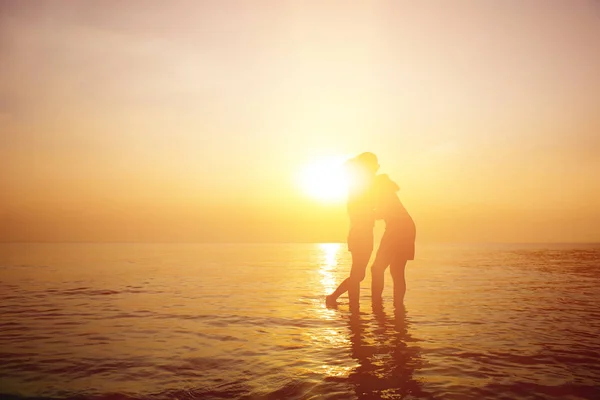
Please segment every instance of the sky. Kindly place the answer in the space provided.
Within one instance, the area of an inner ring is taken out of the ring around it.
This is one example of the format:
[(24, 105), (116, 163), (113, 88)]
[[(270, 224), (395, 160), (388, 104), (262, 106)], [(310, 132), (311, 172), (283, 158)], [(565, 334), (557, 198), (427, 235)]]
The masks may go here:
[(418, 242), (600, 242), (600, 2), (591, 0), (321, 1), (59, 1), (29, 2), (0, 0), (0, 241), (345, 241), (347, 224), (344, 205), (319, 202), (303, 194), (294, 177), (315, 159), (373, 151), (380, 157), (381, 171), (387, 173), (401, 186), (400, 197), (417, 224)]

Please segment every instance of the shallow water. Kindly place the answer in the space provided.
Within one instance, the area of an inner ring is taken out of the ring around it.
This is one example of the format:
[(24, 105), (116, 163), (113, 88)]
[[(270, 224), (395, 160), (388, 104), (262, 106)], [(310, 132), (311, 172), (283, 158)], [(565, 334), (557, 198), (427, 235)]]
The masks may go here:
[(348, 272), (349, 256), (343, 244), (242, 245), (200, 244), (4, 244), (0, 246), (0, 394), (17, 398), (54, 397), (185, 399), (190, 398), (302, 399), (401, 398), (452, 399), (600, 399), (600, 245), (507, 245), (485, 246), (459, 245), (417, 246), (417, 260), (409, 262), (407, 269), (408, 290), (404, 309), (393, 310), (390, 278), (387, 274), (384, 309), (371, 309), (368, 277), (363, 284), (360, 312), (349, 312), (345, 296), (337, 310), (324, 307), (324, 297)]

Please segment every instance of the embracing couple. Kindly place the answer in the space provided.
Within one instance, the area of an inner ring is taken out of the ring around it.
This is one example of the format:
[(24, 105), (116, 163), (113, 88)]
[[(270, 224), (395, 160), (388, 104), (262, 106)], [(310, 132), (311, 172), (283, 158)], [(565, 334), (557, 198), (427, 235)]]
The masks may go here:
[(365, 152), (347, 161), (346, 166), (350, 181), (347, 206), (350, 222), (350, 228), (348, 236), (348, 248), (352, 257), (352, 265), (349, 278), (345, 279), (334, 292), (326, 298), (327, 306), (334, 306), (339, 296), (347, 291), (351, 308), (359, 305), (360, 282), (364, 279), (366, 271), (373, 249), (373, 231), (376, 219), (382, 219), (385, 223), (385, 230), (371, 270), (372, 274), (372, 300), (375, 305), (381, 304), (384, 285), (384, 273), (389, 265), (394, 284), (394, 304), (400, 307), (403, 303), (406, 287), (404, 271), (407, 261), (414, 259), (414, 247), (416, 231), (415, 224), (397, 196), (399, 186), (384, 174), (376, 175), (379, 168), (378, 159), (373, 153)]

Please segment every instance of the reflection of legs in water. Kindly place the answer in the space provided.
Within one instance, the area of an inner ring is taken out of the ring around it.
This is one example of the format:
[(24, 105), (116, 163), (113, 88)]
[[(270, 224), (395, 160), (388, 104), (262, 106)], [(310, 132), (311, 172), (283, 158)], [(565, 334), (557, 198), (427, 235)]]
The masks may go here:
[(387, 324), (388, 323), (387, 316), (385, 312), (384, 307), (382, 302), (372, 302), (372, 308), (373, 314), (378, 325), (378, 329), (373, 332), (380, 335), (380, 339), (385, 339), (386, 331), (388, 327)]
[(394, 303), (396, 307), (402, 306), (404, 300), (406, 289), (405, 272), (405, 268), (407, 260), (400, 260), (392, 262), (390, 269), (394, 284)]
[(358, 305), (359, 299), (360, 282), (364, 279), (367, 265), (371, 255), (371, 252), (352, 252), (352, 265), (349, 279), (345, 279), (331, 295), (327, 296), (326, 301), (328, 305), (334, 305), (339, 297), (347, 291), (351, 305)]
[(395, 306), (394, 313), (395, 319), (395, 323), (394, 327), (396, 331), (402, 333), (407, 334), (407, 315), (406, 309), (404, 304), (400, 304)]

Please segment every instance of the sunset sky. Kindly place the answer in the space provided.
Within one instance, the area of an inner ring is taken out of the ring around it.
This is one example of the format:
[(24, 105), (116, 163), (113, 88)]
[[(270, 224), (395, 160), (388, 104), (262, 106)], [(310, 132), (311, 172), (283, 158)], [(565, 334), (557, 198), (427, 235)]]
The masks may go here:
[(301, 169), (320, 158), (341, 157), (369, 150), (379, 155), (381, 168), (401, 185), (400, 197), (417, 223), (417, 241), (538, 242), (600, 241), (600, 2), (591, 0), (321, 1), (272, 1), (47, 1), (43, 2), (1, 1), (0, 10), (0, 241), (344, 241), (347, 227), (344, 203), (329, 204), (307, 197), (295, 178)]

